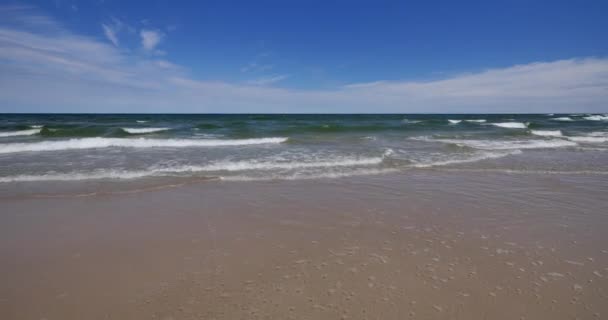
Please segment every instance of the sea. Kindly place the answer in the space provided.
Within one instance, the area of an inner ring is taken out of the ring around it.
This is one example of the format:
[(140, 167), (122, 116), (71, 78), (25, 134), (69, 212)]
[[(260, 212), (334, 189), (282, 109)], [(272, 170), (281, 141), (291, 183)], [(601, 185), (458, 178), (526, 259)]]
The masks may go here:
[(476, 173), (499, 172), (511, 174), (567, 175), (571, 174), (608, 175), (608, 114), (197, 114), (0, 114), (0, 190), (28, 190), (40, 187), (71, 186), (78, 188), (84, 184), (92, 188), (102, 183), (116, 185), (134, 182), (153, 185), (175, 184), (190, 181), (232, 181), (330, 179), (368, 175), (394, 175), (409, 171), (440, 170)]

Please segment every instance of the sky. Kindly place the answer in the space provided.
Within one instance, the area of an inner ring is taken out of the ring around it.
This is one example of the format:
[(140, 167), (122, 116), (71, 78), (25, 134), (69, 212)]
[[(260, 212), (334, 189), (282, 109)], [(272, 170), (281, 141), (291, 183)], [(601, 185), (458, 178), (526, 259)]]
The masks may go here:
[(354, 1), (314, 1), (294, 0), (272, 1), (135, 1), (91, 0), (0, 1), (0, 112), (152, 113), (537, 113), (608, 112), (608, 1)]

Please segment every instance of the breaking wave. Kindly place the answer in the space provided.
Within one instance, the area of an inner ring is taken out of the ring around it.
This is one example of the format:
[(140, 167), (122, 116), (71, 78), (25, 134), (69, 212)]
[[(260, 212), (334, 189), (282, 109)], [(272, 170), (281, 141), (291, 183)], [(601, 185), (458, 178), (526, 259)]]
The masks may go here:
[[(113, 179), (132, 179), (157, 176), (156, 177), (177, 175), (185, 173), (218, 172), (226, 171), (230, 172), (247, 171), (255, 170), (260, 171), (285, 170), (292, 170), (306, 168), (328, 168), (351, 167), (359, 167), (379, 165), (388, 154), (386, 151), (381, 157), (358, 158), (339, 157), (322, 161), (300, 162), (256, 161), (224, 161), (213, 163), (206, 165), (193, 165), (162, 167), (153, 167), (143, 170), (98, 170), (89, 172), (54, 173), (35, 175), (18, 175), (14, 176), (0, 177), (0, 183), (15, 182), (58, 181), (71, 181), (90, 180)], [(345, 175), (349, 172), (344, 172), (340, 173)]]
[(539, 149), (556, 148), (576, 146), (576, 142), (565, 140), (489, 140), (476, 140), (454, 139), (431, 139), (427, 137), (415, 138), (417, 140), (432, 141), (468, 147), (485, 150), (504, 150), (527, 149)]
[(34, 129), (24, 130), (5, 132), (0, 132), (0, 137), (4, 137), (23, 136), (27, 136), (32, 135), (39, 134), (41, 130), (40, 128), (36, 128)]
[(461, 158), (451, 159), (429, 162), (427, 163), (423, 162), (419, 162), (412, 165), (413, 167), (420, 168), (426, 168), (440, 166), (445, 166), (455, 164), (476, 162), (484, 160), (500, 158), (505, 157), (510, 155), (521, 154), (521, 150), (514, 150), (509, 152), (486, 152), (474, 155), (470, 157), (466, 158)]
[(128, 133), (133, 134), (144, 134), (158, 132), (170, 130), (170, 128), (120, 128), (123, 130)]
[(489, 123), (492, 125), (499, 127), (506, 128), (519, 129), (523, 129), (527, 128), (527, 124), (526, 124), (522, 122), (503, 122), (501, 123)]
[(562, 130), (531, 130), (531, 132), (533, 135), (549, 137), (562, 137), (563, 135), (561, 131)]
[(608, 116), (604, 115), (591, 115), (589, 116), (583, 117), (583, 119), (594, 121), (608, 121)]
[(199, 139), (156, 139), (134, 138), (104, 138), (96, 137), (94, 138), (85, 138), (56, 141), (50, 141), (27, 143), (9, 143), (0, 145), (0, 154), (23, 152), (31, 152), (54, 151), (80, 149), (87, 149), (117, 147), (136, 148), (160, 148), (164, 147), (169, 148), (200, 147), (237, 146), (264, 144), (277, 144), (285, 142), (289, 138), (281, 137), (258, 138), (246, 139)]

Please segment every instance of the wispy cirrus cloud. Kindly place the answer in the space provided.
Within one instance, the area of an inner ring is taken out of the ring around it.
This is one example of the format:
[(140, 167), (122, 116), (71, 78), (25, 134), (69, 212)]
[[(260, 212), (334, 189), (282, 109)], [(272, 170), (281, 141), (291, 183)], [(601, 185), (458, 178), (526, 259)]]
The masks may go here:
[(248, 84), (254, 85), (258, 86), (269, 85), (279, 82), (288, 78), (290, 76), (288, 75), (274, 75), (270, 76), (267, 76), (254, 79), (247, 81)]
[(102, 24), (102, 28), (104, 32), (104, 34), (115, 46), (119, 46), (119, 41), (117, 35), (118, 30), (113, 26), (106, 24)]
[[(431, 81), (378, 81), (352, 84), (325, 90), (300, 90), (273, 86), (285, 79), (287, 75), (270, 75), (239, 84), (220, 81), (201, 81), (190, 75), (187, 68), (153, 55), (118, 49), (119, 37), (114, 40), (103, 30), (110, 42), (76, 34), (66, 29), (50, 17), (28, 6), (0, 7), (0, 112), (268, 112), (604, 112), (608, 111), (608, 58), (582, 58), (532, 63), (453, 76)], [(163, 38), (163, 33), (149, 29), (140, 32), (141, 44), (145, 52), (155, 52)]]
[(148, 51), (151, 51), (155, 49), (161, 41), (163, 37), (162, 33), (158, 31), (148, 30), (142, 30), (140, 31), (141, 43), (143, 48)]

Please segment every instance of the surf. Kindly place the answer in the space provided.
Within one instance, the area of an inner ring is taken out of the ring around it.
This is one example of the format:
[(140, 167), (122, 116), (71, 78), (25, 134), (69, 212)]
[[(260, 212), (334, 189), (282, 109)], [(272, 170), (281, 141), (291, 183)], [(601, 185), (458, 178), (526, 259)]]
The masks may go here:
[(54, 141), (47, 141), (28, 143), (9, 143), (0, 145), (0, 154), (16, 153), (21, 152), (38, 152), (106, 148), (116, 147), (129, 148), (172, 148), (205, 147), (240, 146), (266, 144), (278, 144), (286, 142), (289, 138), (283, 137), (251, 138), (252, 139), (157, 139), (135, 138), (106, 138), (96, 137), (94, 138), (84, 138)]

